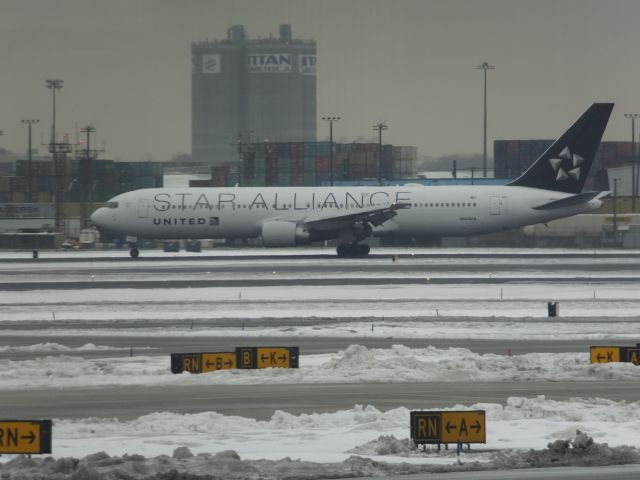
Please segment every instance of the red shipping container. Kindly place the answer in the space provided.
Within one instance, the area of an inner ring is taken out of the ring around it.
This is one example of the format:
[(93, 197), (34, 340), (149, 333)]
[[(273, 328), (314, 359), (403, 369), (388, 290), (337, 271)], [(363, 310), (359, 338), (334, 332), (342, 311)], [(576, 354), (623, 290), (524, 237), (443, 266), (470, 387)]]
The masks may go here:
[(265, 159), (265, 168), (266, 172), (277, 172), (278, 163), (277, 161), (277, 157), (271, 157)]
[[(632, 146), (631, 142), (616, 142), (615, 145), (615, 151), (617, 156), (620, 157), (620, 156), (629, 157), (632, 155)], [(636, 145), (636, 154), (638, 149)]]

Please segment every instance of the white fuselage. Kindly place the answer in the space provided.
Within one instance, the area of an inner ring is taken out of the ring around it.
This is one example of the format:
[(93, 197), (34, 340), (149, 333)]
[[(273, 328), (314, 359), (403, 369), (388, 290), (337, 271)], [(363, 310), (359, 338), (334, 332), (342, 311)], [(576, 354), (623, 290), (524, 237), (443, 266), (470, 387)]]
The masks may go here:
[(145, 189), (124, 193), (112, 199), (108, 205), (97, 210), (92, 216), (94, 223), (111, 231), (144, 238), (170, 239), (227, 238), (255, 238), (261, 235), (263, 222), (280, 220), (302, 224), (311, 221), (343, 216), (397, 204), (410, 204), (410, 207), (397, 210), (397, 215), (372, 230), (372, 235), (439, 236), (465, 236), (499, 231), (544, 222), (585, 212), (599, 207), (602, 201), (595, 199), (574, 206), (547, 210), (537, 210), (533, 208), (572, 195), (558, 192), (525, 187), (505, 186), (435, 186), (408, 185), (391, 187), (260, 187)]

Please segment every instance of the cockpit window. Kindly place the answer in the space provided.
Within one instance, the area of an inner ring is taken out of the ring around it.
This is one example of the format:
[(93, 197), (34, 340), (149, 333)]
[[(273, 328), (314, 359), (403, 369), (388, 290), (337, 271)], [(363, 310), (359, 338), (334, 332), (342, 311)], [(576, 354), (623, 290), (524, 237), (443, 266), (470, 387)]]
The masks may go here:
[(105, 206), (108, 208), (114, 209), (118, 208), (118, 202), (107, 202)]

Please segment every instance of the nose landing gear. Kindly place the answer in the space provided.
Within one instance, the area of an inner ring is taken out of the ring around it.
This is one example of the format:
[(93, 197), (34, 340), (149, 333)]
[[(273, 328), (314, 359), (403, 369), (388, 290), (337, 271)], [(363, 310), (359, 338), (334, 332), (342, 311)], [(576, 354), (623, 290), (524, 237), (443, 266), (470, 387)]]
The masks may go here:
[(130, 255), (132, 258), (136, 258), (139, 256), (139, 252), (137, 246), (137, 238), (138, 237), (134, 236), (127, 235), (125, 241), (128, 242), (130, 249)]
[(343, 244), (338, 246), (336, 250), (338, 256), (345, 258), (359, 258), (366, 257), (370, 251), (370, 247), (366, 244), (361, 244), (354, 243), (350, 244)]

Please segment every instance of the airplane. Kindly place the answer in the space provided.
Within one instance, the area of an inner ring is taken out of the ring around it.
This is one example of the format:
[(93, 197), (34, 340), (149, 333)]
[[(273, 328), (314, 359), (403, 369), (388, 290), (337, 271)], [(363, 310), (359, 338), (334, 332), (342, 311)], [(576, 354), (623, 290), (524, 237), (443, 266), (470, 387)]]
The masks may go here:
[(595, 103), (517, 179), (505, 185), (426, 186), (418, 184), (366, 187), (347, 186), (333, 187), (240, 187), (214, 188), (156, 188), (135, 190), (115, 196), (91, 215), (91, 220), (99, 228), (126, 235), (131, 257), (138, 257), (137, 238), (176, 239), (261, 238), (265, 247), (290, 247), (328, 240), (338, 240), (337, 253), (339, 257), (362, 257), (369, 254), (370, 246), (361, 242), (369, 237), (398, 236), (469, 236), (512, 229), (587, 212), (599, 208), (610, 192), (582, 191), (587, 176), (613, 108), (613, 103)]

